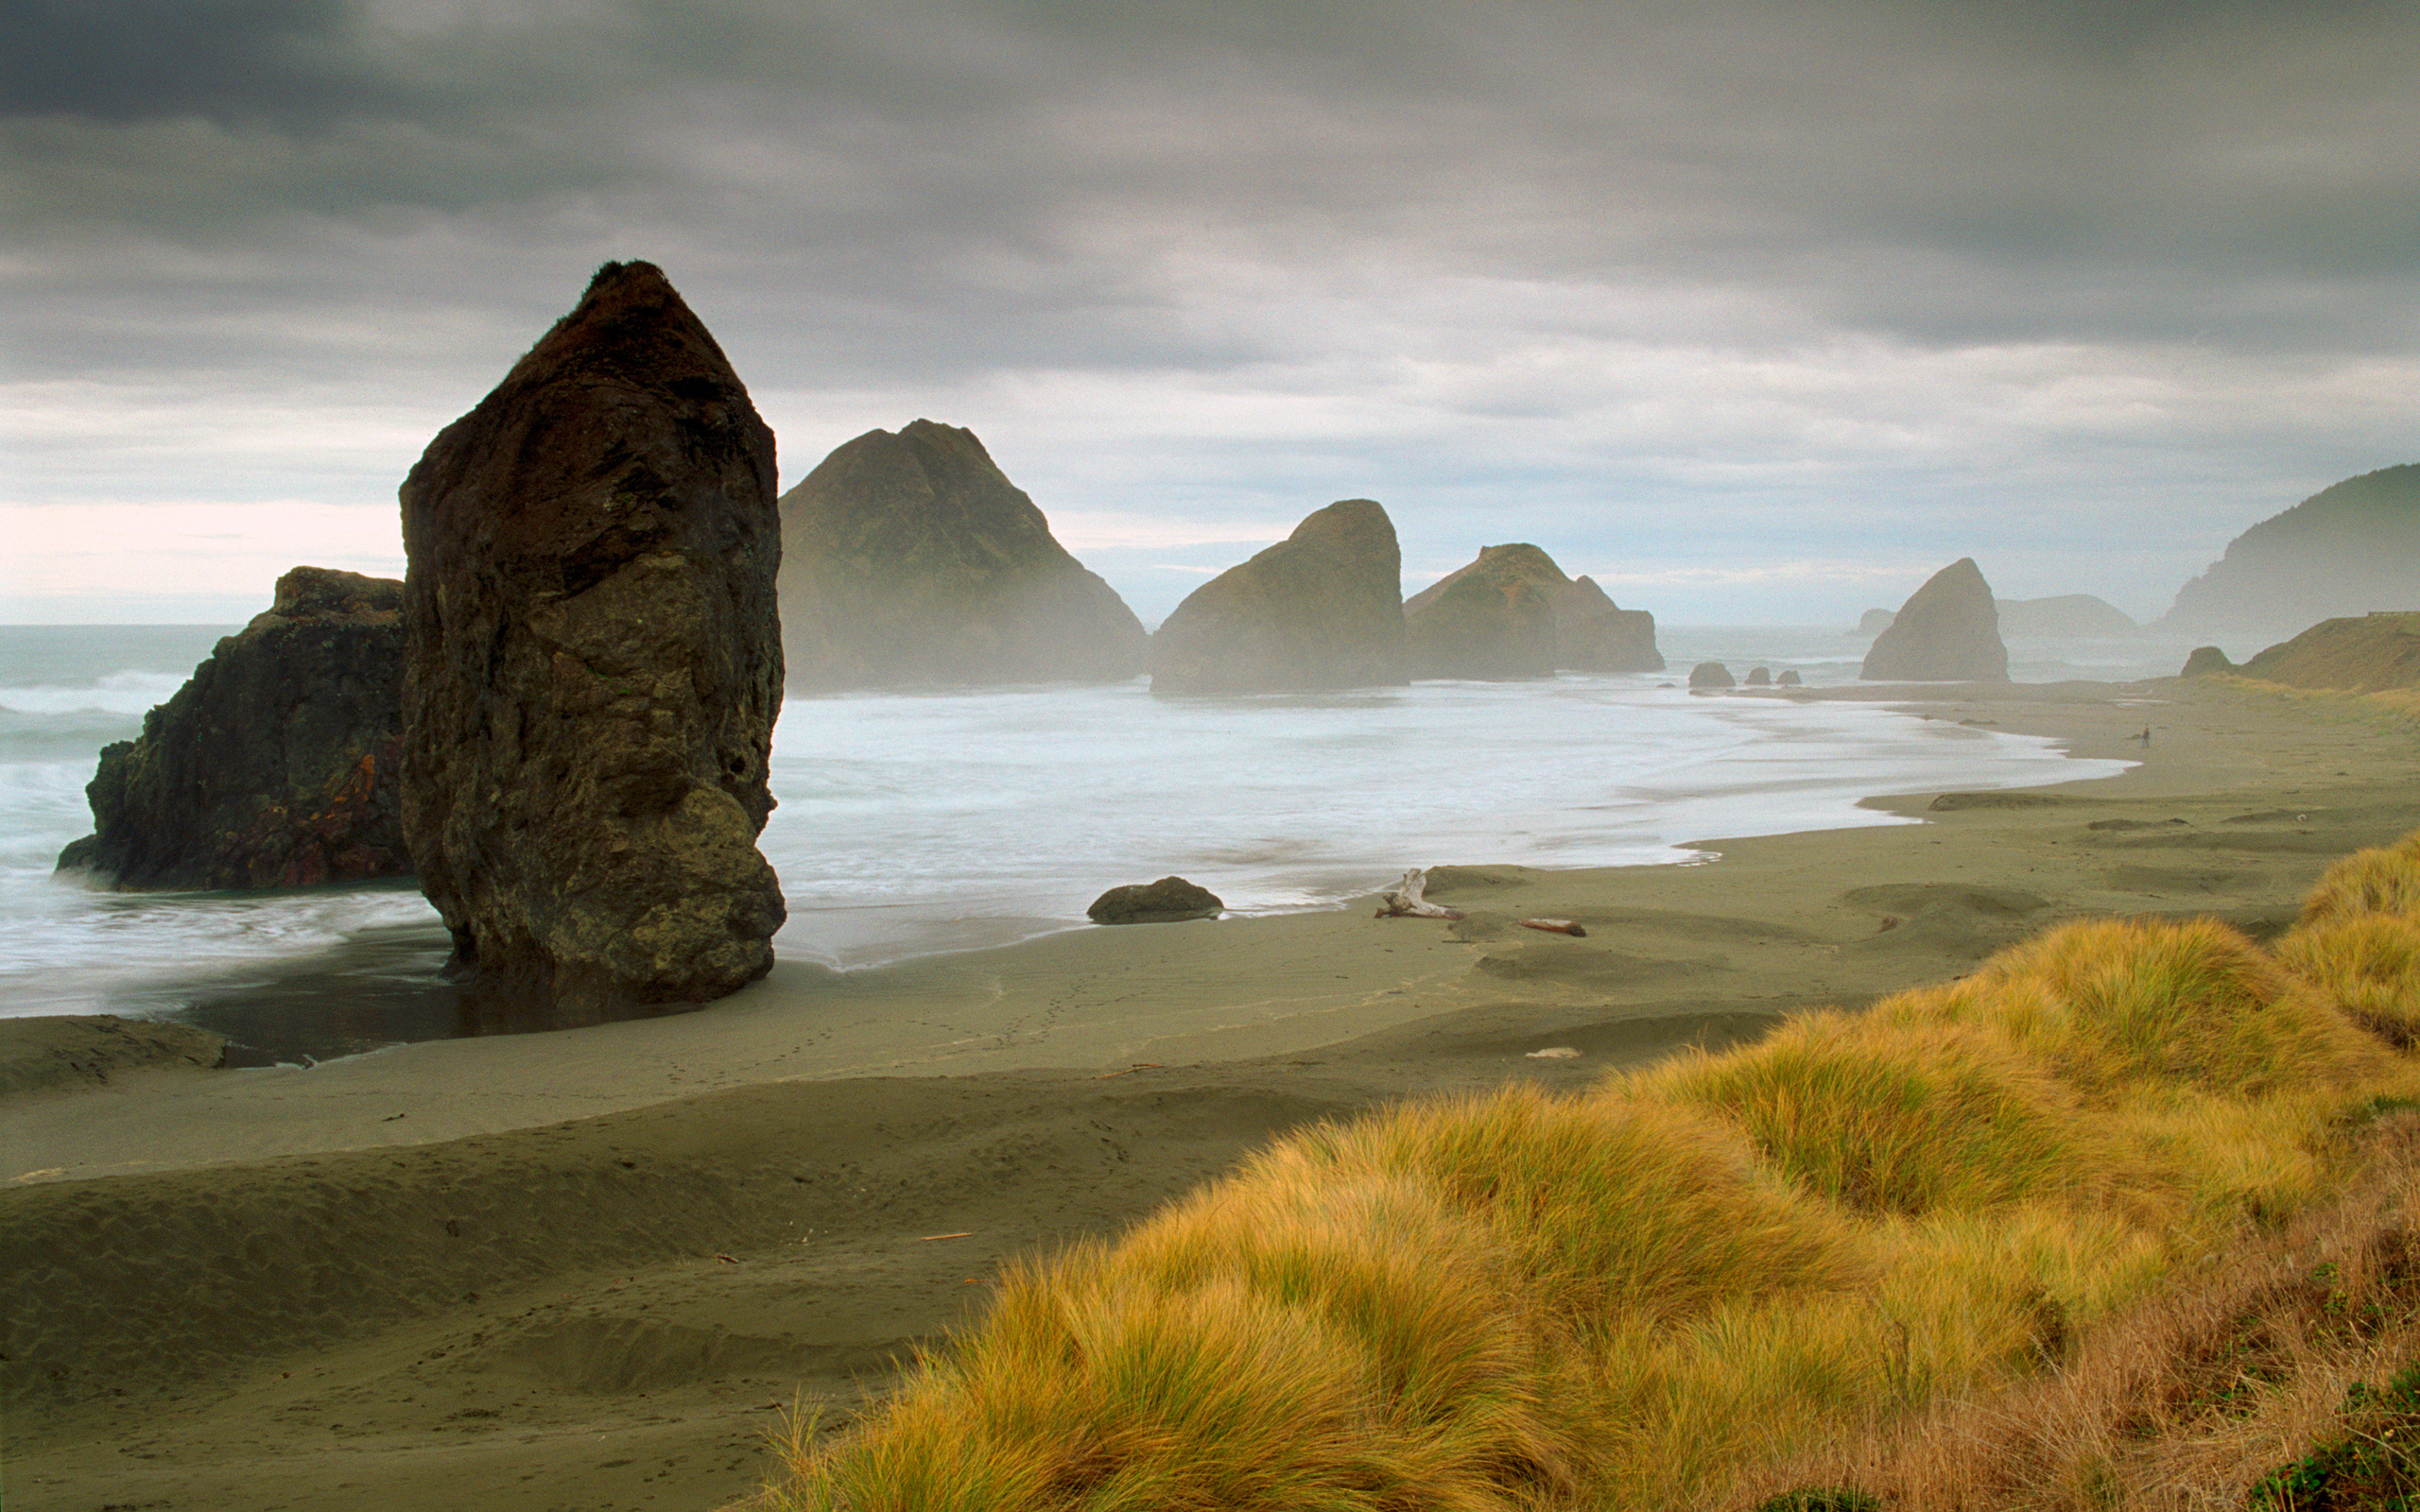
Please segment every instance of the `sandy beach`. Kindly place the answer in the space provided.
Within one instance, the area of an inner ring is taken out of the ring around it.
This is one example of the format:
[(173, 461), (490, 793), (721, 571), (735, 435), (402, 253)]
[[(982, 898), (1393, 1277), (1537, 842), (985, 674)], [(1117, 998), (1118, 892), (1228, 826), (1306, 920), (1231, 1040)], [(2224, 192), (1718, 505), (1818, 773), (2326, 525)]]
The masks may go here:
[[(1371, 906), (1242, 920), (1097, 929), (848, 974), (795, 964), (707, 1011), (573, 1032), (422, 1043), (302, 1070), (201, 1070), (187, 1039), (74, 1021), (0, 1021), (0, 1245), (6, 1247), (7, 1502), (14, 1508), (710, 1508), (750, 1492), (769, 1469), (765, 1436), (795, 1402), (844, 1418), (903, 1354), (969, 1315), (1000, 1266), (1126, 1223), (1279, 1130), (1391, 1099), (1522, 1077), (1569, 1085), (1676, 1047), (1753, 1038), (1782, 1014), (1958, 975), (1997, 947), (2059, 919), (2100, 914), (2215, 915), (2261, 936), (2283, 925), (2328, 861), (2420, 827), (2420, 745), (2350, 705), (2169, 682), (1809, 690), (2058, 740), (2071, 753), (2137, 762), (2123, 776), (2012, 793), (1920, 793), (1868, 800), (1910, 823), (1703, 843), (1692, 865), (1547, 871), (1435, 855), (1429, 895), (1469, 914), (1461, 922), (1373, 919)], [(1520, 928), (1537, 916), (1579, 920), (1584, 939)]]

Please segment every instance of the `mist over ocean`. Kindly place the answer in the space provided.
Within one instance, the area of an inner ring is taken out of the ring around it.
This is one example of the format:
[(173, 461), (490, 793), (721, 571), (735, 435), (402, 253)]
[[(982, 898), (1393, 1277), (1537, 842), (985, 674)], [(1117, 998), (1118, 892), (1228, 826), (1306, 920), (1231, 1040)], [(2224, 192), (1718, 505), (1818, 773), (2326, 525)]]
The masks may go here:
[[(1388, 886), (1409, 866), (1509, 862), (1546, 867), (1682, 863), (1688, 839), (1902, 821), (1854, 805), (1870, 793), (2028, 785), (2118, 771), (2119, 763), (2070, 761), (2046, 741), (1853, 704), (1690, 696), (1684, 683), (1695, 661), (1796, 670), (1812, 685), (1853, 682), (1867, 643), (1834, 629), (1668, 627), (1658, 632), (1670, 672), (1513, 683), (1426, 682), (1401, 689), (1213, 699), (1153, 698), (1144, 684), (952, 691), (789, 700), (776, 732), (771, 784), (781, 804), (762, 838), (791, 907), (779, 954), (850, 969), (1082, 926), (1084, 906), (1107, 886), (1179, 873), (1212, 888), (1238, 914), (1328, 906)], [(445, 948), (433, 910), (406, 885), (273, 894), (106, 894), (51, 874), (59, 849), (91, 829), (83, 790), (103, 744), (131, 737), (230, 627), (0, 627), (0, 1016), (100, 1012), (194, 1018), (279, 1057), (328, 1056), (455, 1032), (432, 976)], [(2172, 675), (2186, 645), (2148, 637), (2097, 642), (2011, 641), (2012, 676), (2021, 682)]]

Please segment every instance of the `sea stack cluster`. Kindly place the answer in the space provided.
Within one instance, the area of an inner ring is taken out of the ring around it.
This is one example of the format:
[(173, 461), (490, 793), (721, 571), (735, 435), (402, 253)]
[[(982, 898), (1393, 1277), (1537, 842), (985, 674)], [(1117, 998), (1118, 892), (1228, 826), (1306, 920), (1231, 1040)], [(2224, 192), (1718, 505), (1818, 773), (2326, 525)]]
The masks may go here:
[(715, 340), (652, 264), (607, 264), (579, 301), (475, 409), (438, 435), (402, 487), (408, 662), (404, 682), (403, 821), (424, 888), (454, 936), (454, 969), (469, 983), (570, 1024), (721, 996), (767, 971), (785, 909), (777, 880), (754, 844), (771, 808), (767, 762), (783, 683), (775, 598), (779, 548), (773, 438)]

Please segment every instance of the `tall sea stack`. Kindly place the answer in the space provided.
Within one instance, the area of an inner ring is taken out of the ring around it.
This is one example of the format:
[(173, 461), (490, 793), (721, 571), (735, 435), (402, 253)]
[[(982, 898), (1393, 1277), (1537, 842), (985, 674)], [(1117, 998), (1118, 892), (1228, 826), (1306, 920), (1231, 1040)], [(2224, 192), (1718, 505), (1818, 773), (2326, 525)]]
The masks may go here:
[(1398, 541), (1391, 521), (1377, 502), (1359, 499), (1337, 502), (1306, 517), (1288, 537), (1204, 584), (1181, 603), (1152, 636), (1153, 692), (1214, 694), (1404, 684), (1408, 681)]
[(1996, 606), (1987, 583), (1972, 558), (1963, 558), (1938, 572), (1911, 595), (1876, 640), (1863, 662), (1859, 677), (1865, 680), (2007, 680), (2008, 654), (1999, 634)]
[(401, 489), (406, 553), (403, 805), (406, 836), (426, 892), (454, 936), (454, 970), (484, 995), (562, 1026), (720, 997), (766, 972), (785, 909), (776, 876), (754, 845), (772, 806), (767, 761), (783, 686), (774, 584), (779, 558), (773, 438), (715, 340), (652, 264), (605, 265), (579, 301), (474, 410), (438, 435)]
[(1412, 677), (1501, 679), (1547, 676), (1557, 669), (1602, 672), (1662, 671), (1666, 665), (1657, 648), (1651, 612), (1620, 610), (1590, 576), (1569, 579), (1547, 552), (1529, 542), (1484, 546), (1475, 560), (1405, 601), (1406, 628)]
[(1148, 634), (1122, 598), (1056, 541), (1041, 510), (1005, 476), (972, 431), (918, 419), (896, 433), (876, 429), (841, 445), (779, 502), (782, 532), (781, 616), (788, 686), (801, 693), (907, 684), (1120, 680), (1145, 670)]

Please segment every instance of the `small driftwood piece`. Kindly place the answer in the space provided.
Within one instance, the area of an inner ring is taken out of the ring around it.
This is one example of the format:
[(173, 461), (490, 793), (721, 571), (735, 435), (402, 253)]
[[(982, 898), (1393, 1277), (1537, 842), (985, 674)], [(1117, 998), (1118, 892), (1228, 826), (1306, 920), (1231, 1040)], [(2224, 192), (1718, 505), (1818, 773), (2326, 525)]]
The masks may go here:
[(1463, 913), (1423, 901), (1426, 880), (1425, 868), (1413, 868), (1407, 871), (1395, 890), (1382, 893), (1375, 918), (1412, 917), (1457, 920), (1464, 917)]
[(1584, 938), (1587, 931), (1575, 920), (1541, 918), (1523, 919), (1519, 921), (1523, 927)]

